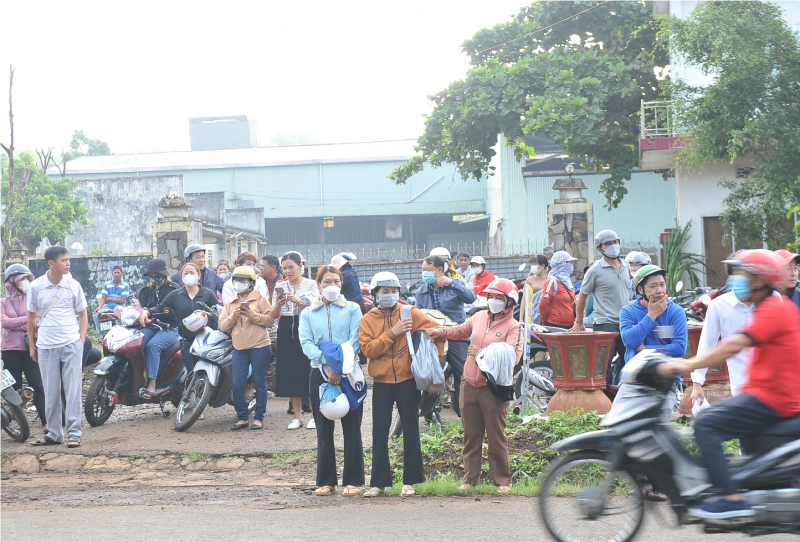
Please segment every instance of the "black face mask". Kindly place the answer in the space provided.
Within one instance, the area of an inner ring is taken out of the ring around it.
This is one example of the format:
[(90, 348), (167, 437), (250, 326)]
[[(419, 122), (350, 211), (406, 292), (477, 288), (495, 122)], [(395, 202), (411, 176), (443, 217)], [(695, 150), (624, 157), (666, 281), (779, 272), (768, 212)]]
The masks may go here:
[(148, 287), (155, 289), (161, 286), (164, 281), (164, 278), (159, 276), (160, 277), (154, 277), (150, 276), (149, 278), (148, 276)]

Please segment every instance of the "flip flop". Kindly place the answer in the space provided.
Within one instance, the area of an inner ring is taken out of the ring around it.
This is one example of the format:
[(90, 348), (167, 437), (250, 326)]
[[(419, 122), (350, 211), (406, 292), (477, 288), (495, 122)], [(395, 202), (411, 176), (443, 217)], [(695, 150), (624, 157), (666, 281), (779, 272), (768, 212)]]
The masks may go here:
[(30, 443), (33, 446), (44, 446), (59, 445), (63, 443), (57, 441), (46, 435), (45, 436)]
[(642, 487), (642, 495), (644, 499), (655, 502), (662, 502), (667, 500), (666, 495), (655, 491), (652, 486), (653, 485), (648, 484)]
[(359, 487), (350, 485), (346, 485), (342, 493), (342, 496), (346, 497), (350, 497), (357, 496), (360, 494), (361, 490)]
[(139, 397), (144, 399), (147, 400), (151, 400), (155, 398), (156, 396), (155, 391), (151, 391), (146, 388), (141, 388), (139, 391)]
[(315, 495), (320, 496), (329, 496), (335, 493), (336, 491), (334, 486), (325, 485), (315, 490)]

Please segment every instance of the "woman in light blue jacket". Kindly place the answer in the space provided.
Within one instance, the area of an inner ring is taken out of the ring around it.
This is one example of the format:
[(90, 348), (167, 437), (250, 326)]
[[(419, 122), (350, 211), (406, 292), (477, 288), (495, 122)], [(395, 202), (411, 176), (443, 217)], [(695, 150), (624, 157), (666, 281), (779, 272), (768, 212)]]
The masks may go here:
[[(342, 276), (338, 268), (327, 264), (318, 270), (316, 281), (322, 297), (301, 313), (299, 328), (300, 342), (303, 352), (310, 359), (311, 369), (309, 388), (317, 434), (317, 468), (316, 483), (319, 487), (315, 493), (320, 496), (327, 496), (335, 493), (338, 480), (335, 455), (334, 436), (335, 422), (320, 414), (319, 386), (325, 382), (319, 367), (327, 362), (318, 345), (324, 341), (340, 344), (348, 343), (356, 353), (359, 349), (358, 340), (359, 325), (362, 314), (358, 305), (341, 296)], [(363, 411), (363, 404), (357, 409), (351, 411), (341, 419), (344, 441), (343, 496), (357, 496), (360, 492), (360, 487), (365, 483), (361, 426)], [(342, 375), (331, 374), (330, 384), (339, 384)]]

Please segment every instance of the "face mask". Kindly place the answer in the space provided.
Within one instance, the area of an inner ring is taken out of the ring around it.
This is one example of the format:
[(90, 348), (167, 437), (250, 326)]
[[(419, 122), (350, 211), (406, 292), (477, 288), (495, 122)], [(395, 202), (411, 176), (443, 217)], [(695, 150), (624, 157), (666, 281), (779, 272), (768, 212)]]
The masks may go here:
[(20, 281), (19, 285), (18, 285), (20, 290), (24, 293), (27, 293), (29, 289), (30, 285), (30, 281), (27, 279)]
[(750, 288), (750, 279), (744, 276), (738, 275), (732, 275), (727, 278), (726, 286), (731, 290), (732, 290), (736, 298), (741, 301), (745, 301), (750, 298), (753, 292)]
[(226, 280), (230, 275), (230, 273), (218, 273), (218, 276), (224, 280)]
[(535, 274), (539, 272), (539, 266), (537, 265), (531, 265), (530, 270), (531, 270), (531, 274)]
[(378, 296), (378, 303), (381, 308), (388, 309), (394, 307), (398, 303), (399, 299), (399, 294), (395, 293), (391, 294), (383, 294)]
[(432, 284), (436, 281), (435, 272), (431, 271), (423, 271), (422, 274), (422, 280), (428, 284)]
[(250, 284), (237, 281), (234, 284), (235, 290), (240, 294), (245, 292), (250, 288)]
[(149, 277), (148, 280), (148, 286), (152, 288), (157, 288), (161, 283), (163, 279), (160, 277)]
[(189, 287), (196, 285), (198, 281), (198, 279), (197, 275), (191, 275), (191, 274), (183, 277), (182, 281), (185, 286), (191, 286)]
[(572, 274), (574, 270), (574, 266), (571, 264), (567, 264), (565, 267), (565, 271), (567, 275), (572, 275)]
[(609, 258), (614, 259), (618, 258), (620, 251), (620, 245), (615, 244), (608, 246), (605, 250), (604, 255)]
[(334, 286), (328, 286), (322, 289), (322, 296), (330, 302), (337, 300), (341, 292), (341, 288)]
[(501, 313), (505, 308), (506, 302), (503, 300), (492, 298), (487, 301), (489, 311), (494, 314)]

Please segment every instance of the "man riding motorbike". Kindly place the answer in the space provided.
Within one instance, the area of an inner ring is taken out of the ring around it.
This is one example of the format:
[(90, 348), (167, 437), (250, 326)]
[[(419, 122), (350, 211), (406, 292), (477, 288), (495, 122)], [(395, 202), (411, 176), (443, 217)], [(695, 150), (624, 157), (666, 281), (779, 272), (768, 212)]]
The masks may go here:
[(722, 446), (724, 441), (756, 434), (786, 419), (800, 414), (800, 360), (797, 355), (800, 345), (800, 313), (793, 304), (772, 293), (786, 283), (788, 273), (784, 260), (772, 251), (759, 249), (742, 251), (736, 258), (725, 262), (733, 267), (733, 274), (728, 280), (728, 286), (742, 301), (753, 301), (755, 308), (751, 320), (736, 334), (720, 342), (713, 350), (692, 360), (665, 363), (658, 369), (664, 375), (685, 373), (695, 369), (718, 365), (745, 348), (752, 347), (753, 354), (748, 369), (748, 378), (739, 395), (718, 403), (700, 414), (695, 424), (696, 441), (706, 461), (711, 483), (721, 491), (723, 497), (689, 510), (690, 514), (703, 519), (722, 519), (753, 516), (755, 511), (747, 505), (744, 494), (739, 491), (730, 475)]

